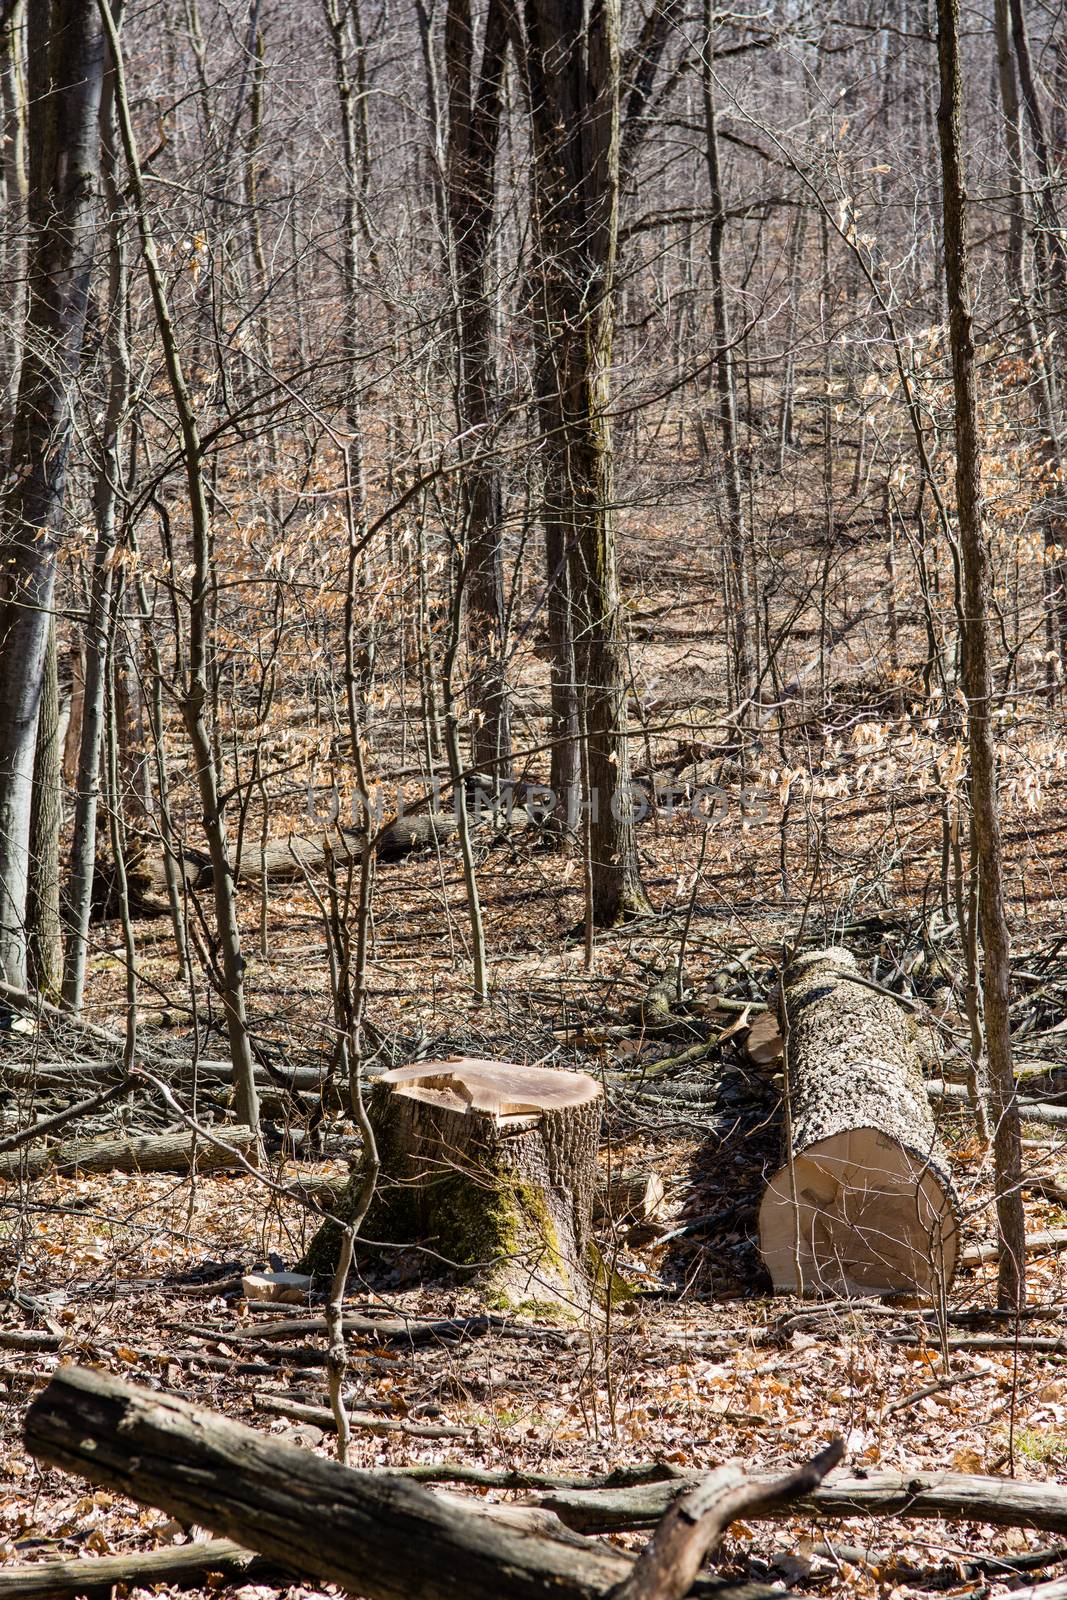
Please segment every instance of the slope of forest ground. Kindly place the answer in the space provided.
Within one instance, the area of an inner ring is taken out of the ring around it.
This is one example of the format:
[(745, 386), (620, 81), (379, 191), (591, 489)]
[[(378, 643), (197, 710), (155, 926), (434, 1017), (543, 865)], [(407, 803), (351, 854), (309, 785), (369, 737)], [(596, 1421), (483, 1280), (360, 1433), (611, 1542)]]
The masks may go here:
[[(694, 1472), (736, 1457), (756, 1467), (799, 1461), (839, 1434), (852, 1467), (942, 1468), (1067, 1482), (1067, 1384), (1056, 1348), (1066, 1294), (1056, 1253), (1033, 1260), (1023, 1338), (1053, 1341), (1052, 1349), (1016, 1346), (995, 1314), (994, 1266), (965, 1267), (952, 1289), (943, 1326), (918, 1302), (817, 1305), (771, 1296), (755, 1245), (755, 1206), (779, 1150), (777, 1064), (752, 1065), (737, 1029), (716, 1049), (657, 1078), (647, 1069), (774, 1002), (773, 970), (784, 940), (848, 944), (881, 982), (932, 1007), (943, 1021), (944, 1075), (959, 1078), (968, 1036), (959, 1010), (962, 956), (939, 898), (946, 759), (931, 783), (932, 736), (888, 690), (868, 686), (874, 639), (857, 630), (836, 653), (831, 701), (794, 700), (791, 730), (749, 750), (746, 769), (725, 774), (710, 828), (683, 811), (641, 823), (638, 842), (655, 916), (597, 937), (593, 972), (585, 964), (582, 869), (519, 829), (478, 834), (478, 870), (493, 984), (488, 1004), (471, 998), (463, 878), (454, 844), (379, 869), (367, 1007), (383, 1064), (466, 1053), (594, 1071), (607, 1085), (604, 1172), (656, 1171), (666, 1184), (666, 1210), (644, 1233), (609, 1227), (600, 1241), (627, 1290), (614, 1305), (573, 1321), (526, 1319), (420, 1340), (349, 1338), (349, 1403), (383, 1425), (356, 1427), (351, 1464), (382, 1467), (451, 1462), (528, 1474), (597, 1473), (637, 1462)], [(18, 1270), (6, 1283), (0, 1339), (4, 1396), (1, 1514), (4, 1560), (148, 1549), (187, 1537), (175, 1521), (36, 1466), (19, 1442), (25, 1403), (58, 1364), (73, 1360), (177, 1392), (325, 1455), (334, 1448), (328, 1429), (264, 1411), (265, 1393), (323, 1407), (322, 1334), (270, 1344), (261, 1333), (270, 1316), (301, 1316), (299, 1308), (249, 1306), (234, 1279), (256, 1265), (293, 1266), (313, 1225), (303, 1207), (243, 1172), (195, 1176), (36, 1176), (4, 1187), (3, 1229)], [(1038, 1580), (1067, 1567), (1067, 1550), (1040, 1533), (954, 1522), (796, 1517), (734, 1526), (718, 1563), (723, 1573), (785, 1583), (800, 1593), (995, 1595), (1015, 1590), (1039, 1549)], [(1038, 702), (1003, 733), (1009, 899), (1014, 923), (1019, 1062), (1032, 1064), (1028, 1093), (1056, 1098), (1066, 1087), (1060, 821), (1054, 730)], [(259, 1043), (279, 1066), (323, 1065), (331, 991), (318, 907), (305, 883), (270, 888), (268, 946), (248, 966)], [(439, 1276), (417, 1250), (378, 1258), (358, 1248), (347, 1308), (356, 1315), (458, 1320), (485, 1310), (463, 1282)], [(137, 924), (142, 1050), (177, 1059), (191, 1049), (170, 942), (159, 922)], [(354, 1130), (333, 1118), (320, 1153), (299, 1123), (272, 1111), (272, 1178), (343, 1177)], [(1067, 1223), (1067, 1182), (1058, 1130), (1027, 1125), (1027, 1228), (1050, 1229)], [(995, 1237), (988, 1174), (968, 1116), (957, 1109), (941, 1117), (965, 1203), (967, 1245)], [(633, 1022), (651, 982), (675, 971), (684, 934), (682, 1035), (659, 1038)], [(15, 1032), (3, 1039), (1, 1063), (99, 1056), (97, 1043), (66, 1023), (56, 1034)], [(90, 971), (88, 1014), (103, 1022), (121, 1013), (124, 967), (104, 923)], [(642, 683), (680, 682), (679, 645), (660, 636), (633, 648)], [(314, 1596), (331, 1588), (229, 1577), (202, 1591), (233, 1596)], [(694, 677), (714, 681), (713, 628), (706, 608), (694, 619)], [(142, 1104), (100, 1113), (94, 1127), (146, 1126)], [(241, 895), (249, 950), (257, 950), (260, 909), (255, 889)], [(679, 746), (677, 730), (648, 746), (654, 762)], [(196, 1110), (207, 1122), (221, 1111), (217, 1089)], [(6, 1091), (5, 1121), (18, 1121), (19, 1092)], [(218, 1055), (205, 994), (206, 1055)], [(158, 1103), (148, 1121), (173, 1120)]]

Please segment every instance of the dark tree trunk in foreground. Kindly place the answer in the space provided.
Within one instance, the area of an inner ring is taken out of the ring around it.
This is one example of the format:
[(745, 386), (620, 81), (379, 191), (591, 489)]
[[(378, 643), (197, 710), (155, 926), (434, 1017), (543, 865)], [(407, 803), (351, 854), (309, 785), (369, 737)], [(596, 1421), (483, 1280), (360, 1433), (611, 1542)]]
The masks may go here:
[[(544, 1522), (536, 1508), (493, 1506), (442, 1496), (409, 1479), (375, 1471), (355, 1471), (259, 1433), (171, 1395), (134, 1387), (103, 1373), (65, 1367), (28, 1412), (25, 1435), (28, 1449), (39, 1459), (246, 1543), (291, 1571), (337, 1583), (346, 1592), (373, 1600), (453, 1600), (460, 1594), (472, 1600), (606, 1600), (634, 1570), (633, 1557), (619, 1549), (578, 1541), (541, 1534)], [(776, 1591), (759, 1583), (726, 1581), (693, 1588), (722, 1600), (771, 1600)]]
[(609, 416), (619, 192), (619, 22), (617, 0), (593, 0), (584, 19), (580, 8), (560, 0), (527, 0), (527, 55), (534, 150), (537, 282), (549, 369), (543, 392), (558, 412), (547, 445), (547, 514), (558, 519), (568, 567), (581, 730), (586, 745), (585, 798), (590, 807), (591, 909), (594, 923), (607, 926), (648, 907), (638, 872), (634, 826), (629, 810), (629, 767), (626, 734), (626, 682), (616, 560), (613, 465)]
[(504, 0), (488, 0), (479, 71), (475, 74), (474, 25), (470, 0), (450, 0), (445, 33), (445, 57), (448, 97), (448, 150), (446, 196), (455, 305), (458, 419), (466, 462), (460, 477), (463, 547), (462, 579), (470, 669), (469, 701), (471, 718), (470, 760), (473, 768), (493, 775), (495, 785), (510, 778), (511, 754), (510, 718), (504, 658), (504, 592), (501, 538), (503, 510), (501, 481), (493, 431), (499, 422), (493, 317), (492, 248), (496, 159), (501, 119), (501, 93), (507, 42)]
[(989, 613), (991, 582), (990, 558), (984, 531), (976, 379), (967, 246), (966, 201), (962, 159), (962, 82), (959, 51), (959, 0), (938, 0), (938, 50), (940, 82), (938, 125), (943, 183), (944, 253), (954, 388), (957, 516), (963, 573), (962, 686), (966, 697), (974, 851), (972, 869), (977, 871), (989, 1096), (994, 1132), (994, 1155), (999, 1241), (999, 1304), (1008, 1309), (1021, 1303), (1025, 1295), (1024, 1218), (1021, 1190), (1021, 1137), (1010, 1041), (1010, 941), (1004, 903), (1001, 836), (997, 792), (997, 766), (992, 724), (993, 686)]
[(29, 216), (31, 235), (25, 348), (9, 465), (9, 483), (0, 538), (0, 977), (21, 987), (26, 981), (26, 919), (34, 758), (72, 429), (72, 396), (80, 362), (95, 235), (99, 157), (98, 115), (102, 80), (103, 46), (96, 0), (32, 0), (28, 9), (30, 130)]

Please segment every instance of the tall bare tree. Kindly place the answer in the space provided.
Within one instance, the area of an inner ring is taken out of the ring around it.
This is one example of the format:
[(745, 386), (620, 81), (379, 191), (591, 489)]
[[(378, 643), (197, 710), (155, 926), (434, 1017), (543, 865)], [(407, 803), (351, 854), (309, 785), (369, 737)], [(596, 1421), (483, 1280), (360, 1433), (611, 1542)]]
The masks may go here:
[(989, 1095), (993, 1121), (997, 1217), (1001, 1243), (998, 1280), (1000, 1305), (1011, 1310), (1021, 1304), (1025, 1290), (1025, 1229), (1021, 1190), (1022, 1170), (1020, 1121), (1013, 1070), (1010, 1031), (1010, 940), (1004, 901), (1003, 856), (997, 793), (997, 763), (993, 732), (994, 693), (990, 621), (992, 574), (983, 514), (977, 386), (969, 267), (962, 124), (962, 78), (959, 41), (959, 0), (938, 0), (938, 48), (940, 99), (937, 115), (943, 187), (943, 243), (953, 376), (957, 514), (963, 581), (961, 681), (967, 704), (973, 844), (977, 874)]
[(464, 557), (461, 568), (471, 678), (468, 689), (471, 719), (470, 758), (474, 767), (504, 781), (511, 775), (511, 734), (505, 661), (501, 475), (494, 434), (500, 423), (494, 330), (493, 235), (496, 156), (500, 132), (502, 81), (507, 47), (505, 0), (488, 0), (478, 61), (471, 0), (449, 0), (445, 33), (448, 133), (446, 184), (449, 253), (455, 305), (458, 419), (465, 460), (460, 479)]
[(98, 117), (103, 71), (103, 42), (96, 0), (30, 0), (26, 14), (29, 37), (29, 223), (31, 232), (25, 341), (0, 538), (0, 975), (20, 987), (26, 980), (26, 917), (35, 750), (73, 426), (73, 392), (80, 365), (97, 220), (99, 157)]
[(610, 416), (615, 277), (618, 238), (620, 50), (618, 0), (595, 0), (584, 10), (560, 0), (527, 0), (527, 65), (535, 163), (537, 278), (548, 371), (541, 412), (549, 414), (547, 515), (558, 520), (569, 577), (581, 735), (586, 749), (583, 787), (590, 810), (590, 913), (597, 925), (611, 924), (648, 907), (639, 876), (633, 821), (629, 806), (629, 766), (626, 732), (626, 682), (616, 556), (615, 495)]

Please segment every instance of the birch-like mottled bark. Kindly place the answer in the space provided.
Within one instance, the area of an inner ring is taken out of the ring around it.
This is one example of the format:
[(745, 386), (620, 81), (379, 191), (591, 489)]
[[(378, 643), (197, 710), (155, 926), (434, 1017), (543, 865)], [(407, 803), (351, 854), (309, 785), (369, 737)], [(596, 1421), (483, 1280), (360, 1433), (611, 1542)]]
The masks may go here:
[(30, 136), (29, 217), (31, 234), (25, 346), (9, 463), (9, 483), (0, 538), (0, 977), (20, 987), (26, 982), (26, 916), (34, 758), (72, 431), (72, 393), (80, 362), (95, 237), (99, 156), (98, 115), (102, 82), (103, 44), (95, 0), (32, 0), (28, 7)]

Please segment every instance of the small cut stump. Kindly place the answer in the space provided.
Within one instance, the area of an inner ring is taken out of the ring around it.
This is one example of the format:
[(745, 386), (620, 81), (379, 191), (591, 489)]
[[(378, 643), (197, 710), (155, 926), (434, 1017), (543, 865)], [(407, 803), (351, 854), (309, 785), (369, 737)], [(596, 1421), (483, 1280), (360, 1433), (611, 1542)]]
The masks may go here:
[(953, 1279), (959, 1247), (959, 1203), (925, 1090), (914, 1022), (894, 998), (867, 987), (850, 952), (835, 948), (804, 955), (787, 970), (785, 985), (790, 1116), (786, 1124), (783, 1163), (764, 1193), (759, 1216), (760, 1250), (776, 1289), (799, 1294), (915, 1292), (931, 1296)]
[[(419, 1063), (389, 1071), (373, 1082), (367, 1111), (376, 1136), (380, 1165), (376, 1194), (359, 1233), (364, 1243), (423, 1245), (429, 1270), (455, 1266), (472, 1272), (495, 1305), (514, 1307), (587, 1301), (594, 1260), (591, 1227), (603, 1093), (598, 1083), (587, 1075), (474, 1058)], [(336, 1263), (339, 1231), (328, 1219), (313, 1239), (299, 1270), (323, 1275)], [(357, 1170), (334, 1214), (342, 1220), (354, 1213), (363, 1180)]]

